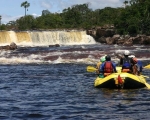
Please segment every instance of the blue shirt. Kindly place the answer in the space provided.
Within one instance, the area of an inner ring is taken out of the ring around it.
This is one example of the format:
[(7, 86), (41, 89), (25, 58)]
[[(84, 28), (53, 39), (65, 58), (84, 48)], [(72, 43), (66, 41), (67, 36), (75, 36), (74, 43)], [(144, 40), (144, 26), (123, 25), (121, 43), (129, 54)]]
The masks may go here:
[(143, 67), (142, 62), (138, 60), (137, 62), (138, 68), (139, 66), (139, 71), (142, 72)]

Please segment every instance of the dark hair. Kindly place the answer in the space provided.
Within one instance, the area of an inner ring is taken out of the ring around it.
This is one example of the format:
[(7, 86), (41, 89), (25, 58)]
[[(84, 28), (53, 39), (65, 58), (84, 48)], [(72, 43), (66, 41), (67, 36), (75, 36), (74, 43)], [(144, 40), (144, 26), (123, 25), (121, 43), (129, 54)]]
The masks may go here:
[(108, 55), (105, 57), (106, 61), (110, 61), (111, 59), (112, 58)]

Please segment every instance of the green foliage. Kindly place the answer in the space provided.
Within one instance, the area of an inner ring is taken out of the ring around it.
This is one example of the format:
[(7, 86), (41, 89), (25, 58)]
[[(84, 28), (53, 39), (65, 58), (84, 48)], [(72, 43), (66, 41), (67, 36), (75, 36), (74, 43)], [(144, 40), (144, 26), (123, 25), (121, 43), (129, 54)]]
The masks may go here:
[(42, 12), (42, 16), (49, 14), (51, 14), (49, 10), (43, 10)]
[(79, 5), (74, 5), (71, 7), (67, 8), (62, 11), (62, 13), (52, 13), (48, 10), (44, 10), (42, 11), (42, 15), (36, 18), (32, 17), (31, 19), (31, 15), (26, 16), (26, 8), (30, 6), (30, 4), (26, 1), (21, 4), (22, 5), (20, 6), (25, 8), (25, 16), (20, 18), (17, 21), (16, 19), (17, 26), (14, 28), (18, 28), (19, 30), (34, 29), (52, 29), (71, 28), (80, 29), (80, 28), (84, 29), (88, 29), (92, 28), (96, 26), (102, 26), (106, 24), (113, 24), (114, 21), (118, 15), (118, 12), (120, 12), (118, 9), (114, 8), (107, 7), (103, 9), (98, 9), (94, 11), (91, 11), (93, 10), (89, 8), (89, 4), (87, 3)]
[(0, 26), (0, 30), (7, 30), (7, 28), (5, 24), (3, 24)]
[(30, 5), (30, 3), (29, 3), (26, 1), (21, 3), (21, 7), (24, 7), (25, 9), (25, 15), (24, 20), (21, 21), (25, 23), (23, 25), (18, 27), (19, 29), (24, 30), (29, 28), (29, 26), (27, 26), (27, 21), (25, 20), (29, 18), (26, 17), (26, 11), (29, 9), (27, 9)]
[(122, 34), (150, 34), (150, 0), (126, 0), (122, 3), (125, 5), (125, 8), (121, 7), (120, 8), (116, 8), (106, 7), (102, 9), (97, 9), (93, 11), (93, 10), (89, 8), (89, 4), (87, 3), (79, 5), (74, 5), (70, 7), (63, 10), (62, 13), (52, 13), (48, 10), (44, 10), (42, 11), (42, 15), (36, 18), (30, 15), (26, 15), (26, 9), (31, 5), (27, 1), (23, 2), (20, 6), (25, 8), (25, 16), (20, 18), (15, 21), (15, 24), (11, 24), (7, 25), (7, 29), (11, 29), (13, 28), (21, 30), (44, 29), (63, 29), (68, 28), (81, 29), (79, 28), (86, 29), (90, 29), (97, 26), (103, 26), (114, 25), (117, 33)]
[(128, 26), (127, 30), (129, 34), (136, 34), (137, 33), (137, 29), (135, 25), (132, 25)]
[(135, 34), (150, 34), (150, 23), (149, 25), (150, 19), (150, 1), (148, 0), (131, 0), (130, 2), (129, 0), (130, 6), (125, 7), (124, 9), (118, 17), (114, 23), (115, 26), (118, 31), (121, 29), (124, 29), (123, 35), (124, 33)]
[(16, 23), (19, 30), (26, 30), (27, 29), (28, 30), (37, 28), (36, 27), (36, 20), (33, 16), (29, 15), (27, 15), (27, 16), (19, 18), (20, 19), (17, 19)]

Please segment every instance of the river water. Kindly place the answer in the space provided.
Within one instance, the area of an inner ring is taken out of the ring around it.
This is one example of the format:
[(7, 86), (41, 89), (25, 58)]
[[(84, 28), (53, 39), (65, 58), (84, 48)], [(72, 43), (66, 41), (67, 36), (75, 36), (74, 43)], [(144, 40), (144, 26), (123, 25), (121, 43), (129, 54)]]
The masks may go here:
[[(115, 53), (127, 49), (131, 52), (135, 54), (139, 60), (142, 60), (144, 66), (150, 64), (150, 46), (135, 46), (129, 47), (125, 46), (109, 45), (93, 44), (91, 45), (78, 45), (54, 47), (49, 47), (45, 46), (39, 47), (38, 46), (34, 47), (18, 47), (18, 49), (14, 51), (1, 51), (0, 64), (0, 78), (1, 76), (0, 85), (0, 120), (60, 120), (65, 119), (72, 120), (114, 120), (149, 120), (150, 118), (149, 114), (150, 110), (150, 90), (146, 88), (129, 90), (105, 89), (99, 89), (94, 87), (94, 81), (96, 77), (96, 73), (90, 73), (85, 70), (88, 65), (95, 66), (101, 56), (105, 54), (110, 54), (114, 62), (118, 63), (118, 60), (114, 54)], [(144, 68), (143, 74), (150, 77), (150, 70)], [(150, 79), (147, 79), (147, 82), (150, 83)]]

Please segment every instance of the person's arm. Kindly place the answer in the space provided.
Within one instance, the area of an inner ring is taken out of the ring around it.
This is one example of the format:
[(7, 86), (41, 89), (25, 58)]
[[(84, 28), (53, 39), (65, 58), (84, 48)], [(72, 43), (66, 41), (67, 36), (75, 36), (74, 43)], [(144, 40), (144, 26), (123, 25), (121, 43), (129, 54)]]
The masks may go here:
[(137, 64), (140, 66), (140, 72), (142, 72), (143, 68), (144, 68), (141, 61), (138, 60)]
[(133, 58), (130, 58), (131, 65), (132, 65), (136, 64), (134, 63)]
[(101, 64), (99, 69), (100, 73), (104, 73), (104, 63)]
[(120, 58), (120, 65), (124, 64), (123, 63), (123, 58)]
[(112, 62), (112, 67), (113, 65), (114, 72), (117, 72), (115, 63)]
[(96, 70), (96, 73), (99, 74), (99, 69), (101, 64), (101, 62), (98, 62), (96, 66), (96, 67), (98, 70)]

